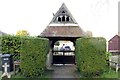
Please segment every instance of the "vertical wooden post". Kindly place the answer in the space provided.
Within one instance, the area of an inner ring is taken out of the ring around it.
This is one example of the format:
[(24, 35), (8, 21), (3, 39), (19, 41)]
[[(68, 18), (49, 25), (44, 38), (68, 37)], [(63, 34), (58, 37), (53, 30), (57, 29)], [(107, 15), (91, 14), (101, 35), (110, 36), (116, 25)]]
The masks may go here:
[(118, 63), (114, 64), (116, 65), (116, 72), (118, 72)]

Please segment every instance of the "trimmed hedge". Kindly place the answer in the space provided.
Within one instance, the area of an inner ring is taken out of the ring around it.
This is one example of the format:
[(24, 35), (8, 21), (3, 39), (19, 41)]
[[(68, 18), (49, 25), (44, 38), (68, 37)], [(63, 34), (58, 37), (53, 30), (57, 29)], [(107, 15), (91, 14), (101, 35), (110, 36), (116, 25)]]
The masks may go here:
[(46, 61), (47, 55), (49, 48), (49, 41), (47, 39), (35, 38), (23, 38), (22, 41), (21, 53), (20, 57), (21, 61), (21, 65), (20, 66), (22, 74), (23, 75), (27, 77), (34, 77), (41, 76), (44, 72), (46, 65)]
[(25, 36), (22, 37), (18, 36), (4, 35), (6, 36), (0, 36), (0, 49), (3, 54), (11, 54), (15, 56), (13, 56), (14, 60), (20, 60), (21, 62), (20, 66), (21, 70), (21, 72), (24, 76), (29, 77), (34, 77), (42, 75), (45, 69), (46, 65), (46, 61), (47, 55), (49, 48), (49, 41), (48, 39), (38, 38), (33, 37)]
[(21, 39), (21, 38), (17, 36), (3, 35), (5, 36), (1, 36), (1, 50), (2, 54), (12, 54), (15, 60), (18, 60), (19, 58), (20, 53)]
[(0, 35), (0, 55), (2, 52), (2, 37), (1, 36), (3, 35)]
[(75, 45), (76, 49), (75, 51), (77, 64), (79, 70), (82, 75), (86, 77), (90, 77), (94, 76), (99, 75), (103, 72), (106, 66), (106, 53), (105, 55), (106, 49), (106, 41), (105, 39), (101, 37), (96, 38), (90, 37), (92, 38), (81, 38), (77, 39), (76, 43), (76, 47)]

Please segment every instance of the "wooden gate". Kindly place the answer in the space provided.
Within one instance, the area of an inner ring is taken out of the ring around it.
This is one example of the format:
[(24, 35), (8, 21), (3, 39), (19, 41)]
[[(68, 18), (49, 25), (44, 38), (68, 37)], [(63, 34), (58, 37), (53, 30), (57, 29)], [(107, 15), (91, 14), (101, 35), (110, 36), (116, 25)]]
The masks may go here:
[(75, 56), (74, 51), (53, 51), (53, 64), (75, 64)]

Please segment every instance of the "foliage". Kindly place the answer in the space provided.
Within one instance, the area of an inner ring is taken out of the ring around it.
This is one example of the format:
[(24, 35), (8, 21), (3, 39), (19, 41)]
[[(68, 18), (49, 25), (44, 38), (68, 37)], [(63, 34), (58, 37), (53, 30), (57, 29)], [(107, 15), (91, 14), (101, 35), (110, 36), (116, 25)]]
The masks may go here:
[(0, 53), (2, 53), (2, 36), (0, 36)]
[(15, 60), (20, 58), (19, 57), (18, 55), (20, 54), (21, 39), (20, 41), (21, 38), (17, 36), (16, 36), (4, 35), (6, 36), (1, 36), (1, 43), (2, 45), (1, 50), (3, 54), (11, 54), (15, 56), (13, 56)]
[(27, 77), (32, 77), (41, 76), (43, 73), (45, 69), (46, 63), (46, 59), (49, 47), (49, 41), (47, 39), (31, 38), (23, 38), (22, 41), (21, 53), (20, 57), (21, 61), (21, 65), (20, 66), (22, 74)]
[(60, 42), (58, 41), (54, 43), (56, 44), (55, 45), (59, 46), (60, 44)]
[(119, 78), (120, 71), (116, 72), (116, 71), (112, 69), (108, 69), (108, 71), (106, 71), (99, 77), (102, 78)]
[(20, 73), (18, 73), (14, 75), (11, 76), (13, 77), (9, 79), (12, 80), (16, 79), (14, 80), (18, 79), (19, 80), (20, 79), (21, 80), (22, 77), (22, 80), (31, 80), (29, 79), (36, 80), (51, 80), (48, 78), (52, 77), (52, 75), (53, 71), (48, 70), (50, 71), (46, 70), (45, 70), (44, 74), (41, 76), (40, 76), (33, 78), (29, 78), (24, 76)]
[(109, 61), (109, 59), (112, 55), (112, 53), (108, 52), (106, 52), (106, 60)]
[(86, 31), (86, 37), (92, 37), (93, 35), (91, 31)]
[(20, 30), (18, 31), (17, 31), (16, 35), (19, 36), (29, 36), (29, 32), (26, 30)]
[[(46, 39), (39, 38), (27, 36), (22, 37), (18, 36), (14, 36), (6, 35), (8, 36), (4, 36), (0, 37), (1, 42), (2, 46), (1, 44), (2, 53), (4, 54), (8, 53), (6, 54), (10, 54), (15, 55), (12, 57), (16, 60), (20, 59), (21, 60), (21, 64), (20, 65), (22, 73), (24, 76), (31, 77), (37, 76), (40, 75), (38, 76), (42, 75), (42, 74), (44, 71), (46, 64), (46, 56), (48, 52), (49, 47), (48, 43), (49, 45), (49, 41)], [(19, 54), (21, 56), (18, 56)], [(16, 54), (17, 56), (15, 56)]]
[(81, 74), (87, 77), (91, 77), (93, 76), (100, 75), (103, 71), (105, 69), (106, 63), (106, 54), (105, 56), (106, 48), (106, 40), (103, 38), (94, 38), (90, 37), (92, 38), (83, 38), (77, 39), (76, 43), (76, 47), (75, 45), (76, 49), (75, 51), (77, 64), (79, 71), (80, 69)]

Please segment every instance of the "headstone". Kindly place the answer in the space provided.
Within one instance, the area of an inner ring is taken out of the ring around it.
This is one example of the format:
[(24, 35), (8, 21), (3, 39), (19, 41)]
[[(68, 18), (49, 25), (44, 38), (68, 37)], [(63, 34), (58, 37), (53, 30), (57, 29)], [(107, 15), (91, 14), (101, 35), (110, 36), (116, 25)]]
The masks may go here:
[(4, 71), (2, 75), (0, 76), (2, 77), (7, 76), (9, 79), (11, 77), (10, 73), (7, 72), (7, 67), (8, 67), (10, 66), (6, 64), (8, 63), (3, 63), (5, 64), (1, 66), (4, 68)]

